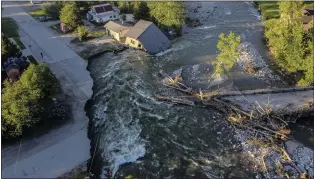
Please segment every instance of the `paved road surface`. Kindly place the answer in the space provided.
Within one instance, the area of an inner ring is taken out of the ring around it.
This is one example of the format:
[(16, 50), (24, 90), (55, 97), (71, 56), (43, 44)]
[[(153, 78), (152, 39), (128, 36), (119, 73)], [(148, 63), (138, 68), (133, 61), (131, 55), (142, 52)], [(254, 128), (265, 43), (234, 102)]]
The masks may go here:
[[(29, 51), (34, 57), (42, 62), (46, 62), (51, 70), (59, 80), (64, 91), (69, 96), (69, 100), (72, 105), (72, 111), (74, 118), (69, 123), (42, 136), (23, 141), (19, 152), (20, 143), (2, 149), (2, 178), (55, 178), (68, 171), (89, 159), (90, 155), (89, 151), (90, 147), (90, 142), (87, 136), (87, 127), (88, 119), (85, 114), (84, 109), (85, 102), (92, 96), (92, 80), (89, 73), (86, 69), (87, 63), (71, 49), (60, 41), (46, 26), (35, 20), (22, 9), (20, 4), (13, 2), (2, 2), (2, 17), (11, 17), (19, 24), (21, 41), (25, 44)], [(43, 52), (44, 58), (39, 54)]]

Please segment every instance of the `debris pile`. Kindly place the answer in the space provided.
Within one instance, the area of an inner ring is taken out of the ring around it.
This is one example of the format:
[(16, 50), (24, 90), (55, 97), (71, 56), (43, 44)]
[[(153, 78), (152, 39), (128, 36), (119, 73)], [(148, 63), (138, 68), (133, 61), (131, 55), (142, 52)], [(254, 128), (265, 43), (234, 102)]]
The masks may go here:
[[(314, 158), (313, 156), (314, 152), (310, 149), (305, 147), (300, 144), (291, 151), (291, 144), (289, 144), (291, 131), (288, 128), (288, 124), (295, 121), (298, 117), (297, 115), (288, 116), (289, 113), (285, 109), (273, 111), (272, 106), (269, 99), (268, 104), (261, 106), (257, 101), (250, 113), (243, 110), (239, 107), (219, 98), (221, 91), (209, 91), (195, 90), (183, 84), (181, 75), (173, 77), (163, 74), (168, 80), (163, 80), (162, 84), (185, 94), (187, 96), (178, 96), (174, 97), (164, 96), (155, 96), (155, 99), (180, 104), (195, 106), (199, 104), (203, 106), (211, 106), (224, 113), (227, 119), (234, 128), (237, 134), (236, 136), (242, 143), (243, 149), (248, 152), (248, 157), (256, 162), (253, 168), (255, 172), (264, 177), (269, 178), (302, 178), (306, 179), (314, 176), (312, 167)], [(311, 103), (309, 108), (313, 109), (313, 103)]]

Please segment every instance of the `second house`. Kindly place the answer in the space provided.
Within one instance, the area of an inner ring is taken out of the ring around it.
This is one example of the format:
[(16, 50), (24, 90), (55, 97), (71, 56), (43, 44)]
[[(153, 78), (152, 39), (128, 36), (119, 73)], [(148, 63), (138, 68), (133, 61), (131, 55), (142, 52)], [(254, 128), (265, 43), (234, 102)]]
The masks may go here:
[(105, 27), (107, 31), (107, 34), (113, 36), (116, 40), (129, 46), (130, 47), (143, 50), (150, 54), (155, 54), (159, 52), (163, 51), (167, 49), (171, 46), (171, 42), (157, 26), (153, 23), (149, 21), (139, 20), (133, 27), (129, 24), (125, 23), (123, 24), (116, 22), (111, 21), (106, 24)]

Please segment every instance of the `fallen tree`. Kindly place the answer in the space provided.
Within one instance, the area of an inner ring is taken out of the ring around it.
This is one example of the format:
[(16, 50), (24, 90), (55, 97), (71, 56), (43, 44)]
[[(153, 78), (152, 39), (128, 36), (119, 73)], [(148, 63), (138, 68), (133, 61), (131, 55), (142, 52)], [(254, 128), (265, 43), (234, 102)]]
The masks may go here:
[[(184, 96), (162, 96), (156, 95), (154, 99), (158, 100), (171, 102), (177, 104), (182, 104), (196, 106), (198, 104), (204, 106), (210, 106), (217, 109), (223, 113), (224, 113), (227, 119), (234, 128), (241, 130), (248, 131), (249, 135), (249, 138), (246, 142), (250, 145), (266, 148), (268, 152), (264, 152), (260, 154), (260, 162), (262, 170), (268, 176), (269, 172), (276, 173), (269, 178), (275, 177), (273, 176), (304, 178), (311, 178), (307, 172), (301, 170), (291, 158), (285, 148), (283, 143), (290, 138), (289, 136), (291, 132), (288, 127), (289, 123), (293, 122), (303, 114), (302, 112), (313, 109), (313, 102), (307, 102), (299, 112), (295, 113), (297, 111), (288, 111), (284, 108), (278, 111), (273, 111), (271, 105), (271, 100), (268, 99), (268, 104), (262, 107), (257, 101), (254, 107), (250, 112), (242, 110), (240, 107), (229, 102), (219, 99), (220, 92), (216, 91), (207, 91), (195, 90), (183, 84), (180, 75), (173, 78), (165, 74), (161, 74), (169, 80), (161, 84), (165, 86), (183, 93), (186, 95)], [(277, 157), (273, 167), (270, 170), (265, 163), (265, 160), (272, 160), (271, 155), (274, 155), (274, 151), (280, 157)], [(296, 173), (284, 171), (284, 166), (291, 166)]]

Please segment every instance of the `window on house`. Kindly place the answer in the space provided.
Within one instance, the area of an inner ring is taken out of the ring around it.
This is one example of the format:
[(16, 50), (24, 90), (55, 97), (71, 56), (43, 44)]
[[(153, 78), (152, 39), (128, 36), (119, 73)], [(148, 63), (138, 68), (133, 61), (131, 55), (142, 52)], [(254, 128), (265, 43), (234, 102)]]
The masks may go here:
[(112, 16), (109, 17), (112, 18)]
[(135, 41), (133, 40), (130, 41), (132, 42), (130, 43), (135, 44)]
[(114, 15), (114, 18), (116, 18), (116, 15)]

